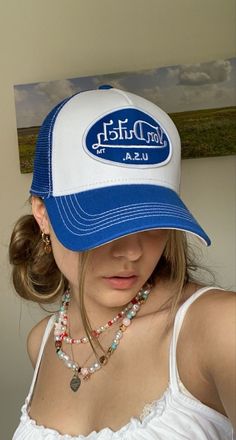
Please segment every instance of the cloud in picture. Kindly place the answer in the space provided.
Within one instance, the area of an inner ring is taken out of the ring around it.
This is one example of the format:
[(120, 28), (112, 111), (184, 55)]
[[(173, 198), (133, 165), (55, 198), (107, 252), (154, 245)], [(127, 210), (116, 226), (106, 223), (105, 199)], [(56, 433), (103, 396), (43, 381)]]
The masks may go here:
[(114, 87), (129, 91), (140, 95), (152, 101), (169, 113), (200, 109), (236, 106), (236, 58), (226, 60), (220, 60), (195, 64), (189, 64), (170, 66), (134, 72), (125, 72), (84, 77), (21, 85), (15, 85), (15, 102), (18, 128), (36, 126), (41, 125), (43, 119), (50, 109), (65, 98), (80, 91), (97, 88), (102, 84), (109, 84)]

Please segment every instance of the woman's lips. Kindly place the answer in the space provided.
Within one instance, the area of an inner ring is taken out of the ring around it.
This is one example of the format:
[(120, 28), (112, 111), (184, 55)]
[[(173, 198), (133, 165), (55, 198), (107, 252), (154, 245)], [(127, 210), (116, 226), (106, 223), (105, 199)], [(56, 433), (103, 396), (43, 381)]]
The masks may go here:
[(135, 283), (136, 282), (138, 277), (136, 275), (133, 275), (125, 277), (120, 276), (104, 277), (105, 282), (111, 287), (113, 288), (122, 290), (123, 289), (128, 289), (132, 287)]

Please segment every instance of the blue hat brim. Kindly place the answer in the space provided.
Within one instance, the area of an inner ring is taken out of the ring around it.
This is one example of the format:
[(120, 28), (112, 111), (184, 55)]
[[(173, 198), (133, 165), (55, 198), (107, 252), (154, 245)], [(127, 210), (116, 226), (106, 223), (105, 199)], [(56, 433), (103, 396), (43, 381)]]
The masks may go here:
[(154, 229), (176, 229), (192, 233), (197, 236), (207, 245), (211, 243), (209, 238), (179, 197), (173, 190), (161, 186), (145, 184), (129, 184), (112, 186), (90, 190), (71, 195), (59, 196), (51, 196), (44, 199), (48, 215), (54, 231), (59, 241), (67, 248), (74, 251), (85, 251), (105, 244), (126, 235), (138, 232)]

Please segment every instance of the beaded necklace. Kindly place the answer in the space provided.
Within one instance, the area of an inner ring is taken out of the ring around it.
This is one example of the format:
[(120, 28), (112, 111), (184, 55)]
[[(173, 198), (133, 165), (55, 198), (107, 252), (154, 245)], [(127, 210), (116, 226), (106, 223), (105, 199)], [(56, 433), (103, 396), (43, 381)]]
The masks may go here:
[(113, 319), (109, 321), (103, 326), (101, 326), (97, 329), (92, 331), (92, 336), (97, 338), (115, 323), (121, 321), (118, 332), (116, 331), (115, 336), (105, 354), (101, 356), (98, 360), (88, 367), (82, 367), (65, 353), (62, 349), (62, 343), (64, 342), (68, 344), (81, 344), (88, 343), (89, 339), (85, 336), (78, 339), (73, 338), (69, 335), (68, 326), (68, 309), (71, 299), (70, 288), (62, 295), (62, 303), (59, 312), (57, 313), (54, 328), (54, 341), (57, 357), (63, 361), (67, 367), (73, 370), (73, 376), (70, 382), (70, 386), (73, 391), (77, 391), (81, 383), (81, 378), (86, 381), (91, 377), (91, 375), (100, 370), (107, 362), (118, 346), (123, 334), (132, 322), (133, 319), (140, 309), (141, 305), (145, 303), (150, 293), (151, 289), (151, 285), (145, 285), (123, 310), (116, 315)]

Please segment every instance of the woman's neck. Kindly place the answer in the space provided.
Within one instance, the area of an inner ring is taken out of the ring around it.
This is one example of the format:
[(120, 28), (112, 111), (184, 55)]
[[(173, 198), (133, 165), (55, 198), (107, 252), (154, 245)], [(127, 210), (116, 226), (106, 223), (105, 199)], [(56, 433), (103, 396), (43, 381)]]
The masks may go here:
[[(92, 328), (95, 329), (105, 325), (109, 321), (110, 321), (127, 306), (127, 303), (117, 307), (108, 307), (96, 301), (96, 295), (92, 297), (95, 299), (91, 299), (91, 295), (86, 295), (85, 291), (85, 309)], [(147, 301), (141, 308), (137, 316), (137, 318), (157, 312), (163, 305), (173, 294), (173, 285), (171, 287), (169, 282), (158, 280), (152, 288), (151, 292)], [(81, 310), (78, 292), (72, 288), (71, 291), (71, 299), (68, 310), (70, 325), (76, 335), (84, 334), (84, 329), (82, 319)]]

